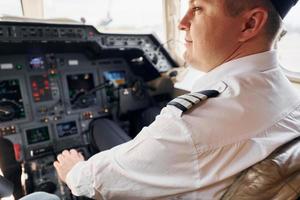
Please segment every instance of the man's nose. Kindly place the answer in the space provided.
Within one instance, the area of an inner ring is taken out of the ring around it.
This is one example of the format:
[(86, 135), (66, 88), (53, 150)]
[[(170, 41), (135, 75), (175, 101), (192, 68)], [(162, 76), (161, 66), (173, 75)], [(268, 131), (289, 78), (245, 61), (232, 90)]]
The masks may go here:
[(178, 25), (178, 29), (184, 31), (186, 31), (190, 29), (190, 24), (191, 26), (190, 21), (190, 20), (188, 16), (189, 15), (185, 15), (181, 20)]

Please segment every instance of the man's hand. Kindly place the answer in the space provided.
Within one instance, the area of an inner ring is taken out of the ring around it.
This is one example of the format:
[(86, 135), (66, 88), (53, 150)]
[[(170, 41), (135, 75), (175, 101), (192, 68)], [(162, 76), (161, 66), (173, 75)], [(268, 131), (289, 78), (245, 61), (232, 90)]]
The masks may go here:
[(66, 181), (66, 177), (68, 173), (78, 162), (83, 161), (84, 161), (84, 158), (81, 153), (77, 152), (77, 151), (73, 149), (69, 151), (68, 150), (64, 150), (62, 153), (57, 156), (57, 161), (54, 162), (54, 166), (57, 171), (59, 178), (64, 182)]

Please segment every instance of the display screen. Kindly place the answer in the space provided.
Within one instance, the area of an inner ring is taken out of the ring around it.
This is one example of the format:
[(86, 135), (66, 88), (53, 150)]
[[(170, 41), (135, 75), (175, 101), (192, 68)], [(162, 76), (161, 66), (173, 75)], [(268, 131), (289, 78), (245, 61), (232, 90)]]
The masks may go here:
[(42, 127), (33, 129), (26, 130), (26, 133), (28, 144), (34, 144), (47, 141), (50, 140), (49, 131), (47, 126), (44, 126), (46, 127)]
[(69, 122), (61, 123), (56, 125), (56, 126), (58, 137), (64, 137), (77, 134), (78, 132), (77, 126), (76, 125), (76, 121), (71, 121)]
[(67, 75), (67, 81), (69, 92), (70, 103), (71, 103), (73, 109), (85, 108), (89, 106), (94, 105), (96, 102), (96, 95), (95, 93), (89, 94), (88, 92), (94, 88), (95, 86), (94, 81), (94, 77), (92, 73), (86, 73), (84, 74)]
[(35, 75), (30, 77), (31, 86), (32, 90), (32, 95), (35, 102), (42, 102), (52, 100), (52, 94), (51, 92), (49, 80), (47, 75)]
[(15, 79), (11, 79), (13, 80), (0, 80), (0, 123), (2, 122), (6, 122), (14, 120), (22, 119), (26, 117), (24, 106), (24, 103), (22, 97), (19, 80)]
[(43, 57), (34, 57), (30, 59), (29, 64), (31, 69), (36, 70), (41, 69), (45, 69), (45, 65), (44, 65), (45, 63)]
[(117, 86), (117, 88), (126, 84), (126, 75), (125, 71), (121, 70), (119, 71), (107, 71), (103, 73), (105, 80), (111, 82), (116, 88)]

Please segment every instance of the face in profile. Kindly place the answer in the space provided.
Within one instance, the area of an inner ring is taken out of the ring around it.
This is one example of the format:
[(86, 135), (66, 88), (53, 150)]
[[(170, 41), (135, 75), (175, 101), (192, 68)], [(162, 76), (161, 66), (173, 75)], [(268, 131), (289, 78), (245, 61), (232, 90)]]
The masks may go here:
[(221, 64), (229, 57), (236, 47), (238, 42), (239, 19), (230, 16), (225, 11), (224, 0), (190, 0), (188, 10), (185, 15), (181, 20), (179, 25), (179, 29), (185, 31), (185, 42), (186, 50), (184, 56), (187, 62), (196, 68), (206, 72)]

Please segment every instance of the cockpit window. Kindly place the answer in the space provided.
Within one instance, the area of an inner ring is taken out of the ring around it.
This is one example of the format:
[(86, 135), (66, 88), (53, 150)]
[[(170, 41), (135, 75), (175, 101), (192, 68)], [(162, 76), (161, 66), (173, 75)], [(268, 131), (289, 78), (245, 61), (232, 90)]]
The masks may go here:
[(300, 4), (297, 4), (294, 8), (293, 7), (284, 20), (284, 36), (282, 37), (278, 43), (278, 48), (279, 58), (281, 66), (288, 70), (289, 71), (296, 72), (300, 72), (300, 59), (299, 55), (300, 47), (300, 25), (299, 21), (300, 17)]
[(163, 30), (163, 5), (162, 0), (121, 0), (48, 0), (44, 0), (44, 18), (69, 18), (78, 21), (83, 21), (87, 24), (91, 24), (98, 28), (102, 32), (115, 32), (124, 33), (128, 32), (133, 33), (156, 33), (163, 42), (165, 38)]
[(0, 1), (0, 15), (3, 16), (17, 16), (21, 17), (23, 15), (22, 11), (21, 2), (20, 0), (11, 0), (7, 1)]

